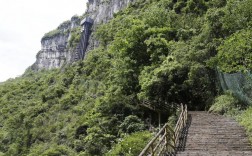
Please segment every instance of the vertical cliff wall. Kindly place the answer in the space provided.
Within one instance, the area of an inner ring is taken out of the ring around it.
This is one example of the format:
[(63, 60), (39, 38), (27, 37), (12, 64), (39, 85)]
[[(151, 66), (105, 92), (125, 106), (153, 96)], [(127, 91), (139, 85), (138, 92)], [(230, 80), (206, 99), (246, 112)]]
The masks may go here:
[[(63, 23), (56, 29), (44, 35), (41, 41), (41, 49), (38, 53), (36, 57), (36, 62), (30, 67), (34, 70), (58, 68), (65, 64), (74, 62), (77, 59), (76, 54), (78, 53), (79, 47), (77, 46), (73, 47), (69, 46), (69, 41), (71, 40), (72, 32), (78, 27), (80, 27), (80, 21), (83, 20), (79, 17), (75, 16), (70, 20)], [(84, 15), (86, 17), (91, 17), (94, 21), (92, 32), (94, 32), (96, 27), (100, 24), (108, 22), (112, 18), (115, 13), (128, 6), (130, 2), (132, 2), (135, 0), (89, 0), (87, 4), (87, 9)], [(92, 33), (88, 43), (87, 51), (92, 50), (100, 44), (95, 39)]]
[(135, 1), (133, 0), (89, 0), (88, 2), (88, 6), (86, 12), (86, 13), (90, 18), (94, 19), (94, 24), (106, 23), (107, 22), (112, 18), (113, 18), (113, 14), (121, 10), (126, 7), (129, 3)]
[[(106, 23), (111, 19), (112, 19), (114, 14), (123, 9), (127, 7), (128, 5), (137, 0), (89, 0), (87, 5), (88, 5), (87, 9), (85, 14), (94, 20), (93, 30), (94, 32), (99, 24)], [(94, 34), (91, 34), (91, 36), (89, 40), (89, 44), (86, 53), (99, 45), (99, 41), (95, 40)]]
[(71, 31), (73, 30), (80, 25), (80, 18), (77, 16), (73, 16), (70, 21), (62, 22), (64, 23), (60, 24), (58, 28), (45, 34), (41, 40), (41, 49), (37, 54), (36, 58), (36, 62), (32, 65), (32, 69), (34, 70), (47, 69), (51, 69), (60, 67), (65, 63), (70, 62), (68, 63), (73, 62), (74, 52), (77, 49), (73, 48), (69, 48), (68, 45), (71, 35)]

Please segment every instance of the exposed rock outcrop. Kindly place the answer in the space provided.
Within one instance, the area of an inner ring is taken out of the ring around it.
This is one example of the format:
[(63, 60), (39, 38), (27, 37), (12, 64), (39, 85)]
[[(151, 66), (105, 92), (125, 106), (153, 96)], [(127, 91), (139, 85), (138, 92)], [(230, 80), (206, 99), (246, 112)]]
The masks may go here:
[[(69, 46), (69, 42), (71, 38), (72, 32), (75, 28), (80, 27), (80, 21), (81, 21), (80, 17), (74, 16), (71, 20), (63, 23), (55, 30), (48, 33), (42, 38), (41, 43), (41, 50), (38, 52), (36, 62), (30, 67), (34, 70), (58, 68), (65, 64), (71, 63), (76, 60), (76, 55), (78, 52), (78, 46), (73, 47)], [(86, 12), (84, 16), (92, 18), (94, 20), (93, 31), (95, 31), (95, 28), (100, 24), (108, 22), (113, 16), (117, 12), (128, 6), (130, 2), (135, 0), (89, 0), (87, 4), (87, 8)], [(95, 39), (93, 35), (91, 35), (88, 46), (87, 51), (92, 50), (100, 44)]]
[(133, 0), (89, 0), (87, 10), (86, 12), (87, 14), (90, 18), (94, 19), (94, 23), (97, 24), (104, 23), (108, 22), (111, 18), (113, 18), (114, 13), (116, 13), (124, 8), (130, 4), (128, 3), (135, 1)]
[[(88, 2), (88, 6), (86, 12), (86, 16), (88, 16), (93, 19), (94, 19), (94, 28), (93, 26), (94, 31), (99, 24), (106, 23), (111, 19), (113, 18), (114, 14), (118, 12), (126, 7), (132, 2), (137, 1), (135, 0), (89, 0)], [(89, 47), (88, 45), (87, 51), (89, 51), (93, 49), (99, 45), (99, 43), (92, 34), (89, 41)]]
[(76, 48), (68, 48), (68, 43), (71, 36), (71, 31), (80, 25), (80, 18), (77, 16), (73, 16), (75, 17), (72, 17), (71, 21), (67, 21), (63, 23), (56, 29), (45, 34), (43, 38), (41, 40), (41, 49), (38, 53), (36, 57), (36, 62), (32, 65), (32, 69), (34, 70), (47, 69), (51, 69), (60, 67), (65, 63), (69, 62), (67, 63), (73, 62), (73, 59), (74, 51), (76, 51)]

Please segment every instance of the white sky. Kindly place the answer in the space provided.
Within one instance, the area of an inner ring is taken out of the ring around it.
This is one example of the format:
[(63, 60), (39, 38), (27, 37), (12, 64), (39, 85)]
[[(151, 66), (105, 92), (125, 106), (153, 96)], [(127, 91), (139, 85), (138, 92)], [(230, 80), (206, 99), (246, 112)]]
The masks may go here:
[(25, 70), (27, 68), (35, 62), (37, 53), (41, 47), (40, 41), (43, 35), (47, 32), (56, 28), (61, 23), (66, 20), (70, 20), (72, 16), (76, 14), (81, 15), (85, 12), (86, 8), (86, 4), (87, 0), (0, 0), (0, 82), (7, 80), (9, 78), (13, 78), (22, 74)]

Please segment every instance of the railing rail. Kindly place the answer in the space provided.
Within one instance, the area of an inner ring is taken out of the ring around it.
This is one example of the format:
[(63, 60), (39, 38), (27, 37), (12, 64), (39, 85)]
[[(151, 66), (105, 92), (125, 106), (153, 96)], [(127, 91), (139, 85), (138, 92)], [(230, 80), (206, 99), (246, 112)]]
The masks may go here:
[(140, 156), (156, 156), (163, 155), (163, 153), (174, 153), (176, 150), (176, 146), (178, 143), (181, 132), (182, 129), (186, 126), (187, 116), (187, 105), (183, 106), (181, 103), (181, 112), (178, 120), (176, 125), (174, 129), (171, 128), (168, 124), (168, 123), (165, 124), (154, 137), (146, 146), (139, 155)]

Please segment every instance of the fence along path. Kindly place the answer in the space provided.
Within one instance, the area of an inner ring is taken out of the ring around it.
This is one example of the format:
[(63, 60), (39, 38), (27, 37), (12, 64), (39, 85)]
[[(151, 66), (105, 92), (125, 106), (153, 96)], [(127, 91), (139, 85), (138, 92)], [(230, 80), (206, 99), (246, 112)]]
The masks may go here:
[(139, 156), (156, 156), (163, 155), (190, 156), (252, 156), (252, 148), (247, 136), (243, 127), (238, 124), (235, 120), (227, 117), (202, 111), (191, 111), (187, 113), (187, 108), (182, 106), (181, 109), (182, 110), (178, 121), (176, 125), (175, 129), (173, 129), (166, 124), (163, 127), (153, 139), (151, 140), (140, 154)]
[(181, 132), (184, 127), (186, 127), (187, 118), (188, 114), (187, 109), (187, 105), (183, 106), (181, 103), (181, 112), (178, 120), (176, 125), (174, 129), (173, 129), (166, 123), (155, 136), (146, 146), (143, 150), (139, 155), (140, 156), (156, 156), (168, 154), (172, 154), (176, 152), (176, 147), (178, 144), (179, 139)]

